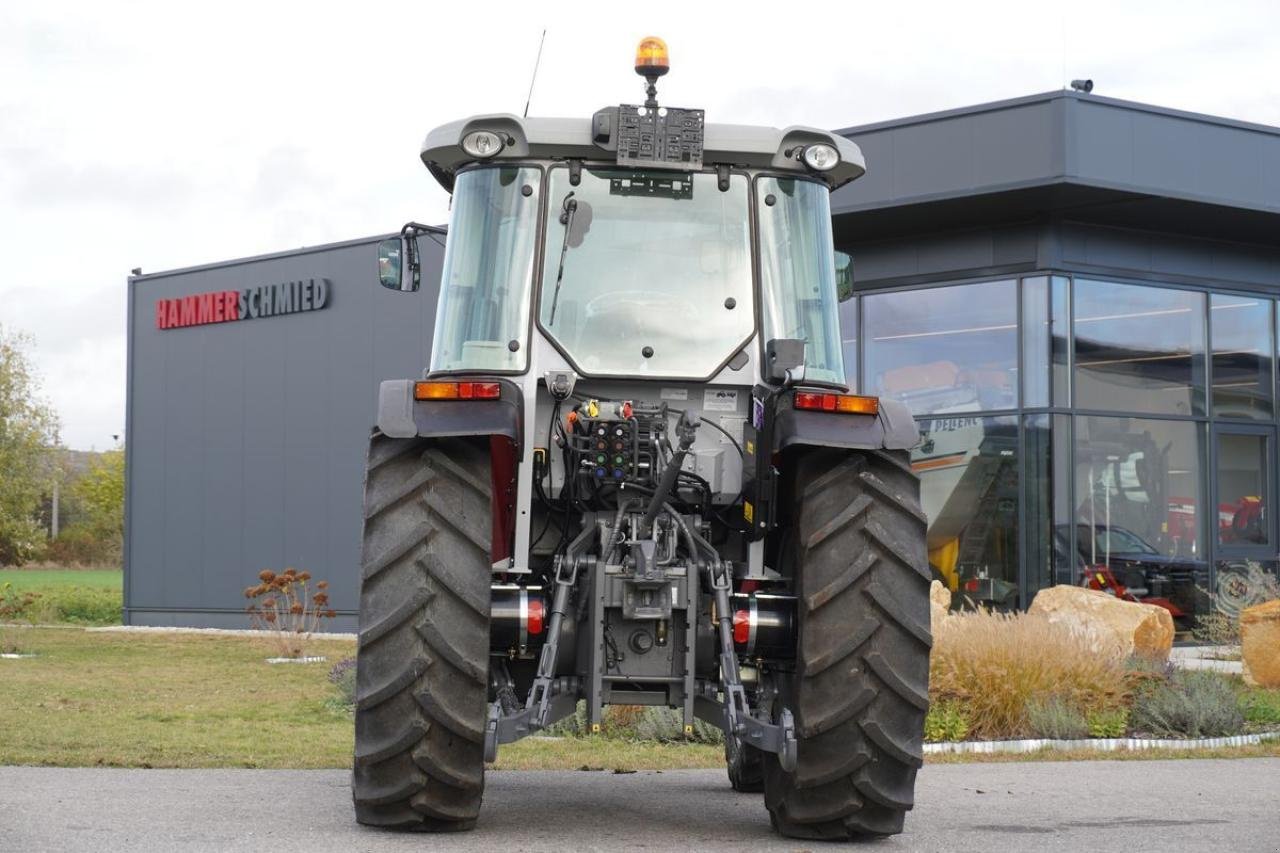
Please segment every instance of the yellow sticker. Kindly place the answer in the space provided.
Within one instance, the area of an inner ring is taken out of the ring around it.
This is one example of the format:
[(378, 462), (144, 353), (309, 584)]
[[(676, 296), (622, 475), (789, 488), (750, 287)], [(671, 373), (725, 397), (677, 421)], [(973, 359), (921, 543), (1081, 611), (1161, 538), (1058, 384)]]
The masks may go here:
[(746, 454), (751, 455), (755, 455), (755, 446), (753, 440), (746, 440), (745, 445), (745, 450)]
[(746, 521), (753, 524), (754, 518), (754, 511), (752, 503), (748, 501), (744, 501), (743, 510), (743, 514)]

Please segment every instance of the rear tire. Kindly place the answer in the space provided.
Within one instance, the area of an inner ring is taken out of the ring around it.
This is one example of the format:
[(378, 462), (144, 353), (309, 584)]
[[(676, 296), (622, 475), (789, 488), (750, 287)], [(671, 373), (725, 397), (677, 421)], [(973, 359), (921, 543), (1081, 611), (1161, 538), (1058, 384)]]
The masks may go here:
[(919, 484), (905, 451), (859, 451), (817, 450), (800, 457), (792, 481), (796, 546), (792, 549), (799, 618), (798, 654), (795, 673), (780, 677), (781, 702), (795, 713), (799, 759), (795, 772), (784, 772), (773, 754), (765, 756), (765, 799), (775, 828), (787, 837), (832, 840), (901, 833), (905, 814), (913, 805), (915, 775), (922, 762), (923, 720), (928, 706), (929, 630), (929, 574), (925, 542), (926, 519), (919, 505)]
[(355, 749), (352, 785), (356, 816), (361, 824), (417, 831), (459, 831), (473, 827), (481, 804), (484, 779), (484, 741), (488, 681), (491, 507), (490, 459), (487, 449), (465, 440), (392, 439), (375, 432), (371, 440), (366, 476), (355, 725)]
[(764, 753), (749, 744), (742, 744), (732, 758), (727, 759), (727, 774), (733, 790), (744, 793), (758, 793), (764, 791)]

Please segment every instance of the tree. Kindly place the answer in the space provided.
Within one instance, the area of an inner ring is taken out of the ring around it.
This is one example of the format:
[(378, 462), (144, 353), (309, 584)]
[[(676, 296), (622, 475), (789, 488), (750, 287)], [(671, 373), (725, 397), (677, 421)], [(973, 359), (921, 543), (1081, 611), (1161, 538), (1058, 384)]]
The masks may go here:
[(30, 558), (43, 542), (44, 534), (36, 519), (39, 503), (48, 485), (52, 467), (51, 452), (57, 441), (58, 423), (53, 409), (41, 398), (39, 384), (28, 353), (34, 342), (28, 335), (8, 331), (0, 325), (0, 565), (20, 563)]
[(83, 523), (97, 537), (106, 542), (118, 543), (123, 537), (125, 481), (125, 454), (123, 449), (119, 448), (101, 453), (92, 463), (90, 469), (71, 484), (71, 491), (84, 517)]

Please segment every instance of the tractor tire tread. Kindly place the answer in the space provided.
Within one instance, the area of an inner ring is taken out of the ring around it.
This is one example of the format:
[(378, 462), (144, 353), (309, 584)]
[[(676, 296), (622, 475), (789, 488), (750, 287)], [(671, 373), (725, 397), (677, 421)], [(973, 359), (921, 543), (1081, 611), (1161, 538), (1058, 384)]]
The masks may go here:
[(403, 830), (438, 832), (466, 830), (474, 826), (483, 794), (484, 770), (483, 737), (488, 685), (490, 551), (490, 459), (487, 445), (467, 439), (392, 438), (373, 432), (366, 470), (360, 632), (358, 646), (354, 764), (351, 783), (357, 819), (361, 824)]
[(791, 475), (797, 508), (792, 523), (798, 548), (795, 582), (800, 630), (796, 670), (784, 691), (797, 723), (798, 761), (795, 771), (786, 773), (771, 754), (765, 758), (765, 799), (775, 828), (785, 836), (810, 840), (841, 840), (901, 833), (905, 812), (912, 808), (915, 778), (920, 759), (928, 691), (928, 568), (925, 550), (926, 520), (919, 503), (919, 484), (905, 451), (854, 451), (817, 448), (799, 457)]

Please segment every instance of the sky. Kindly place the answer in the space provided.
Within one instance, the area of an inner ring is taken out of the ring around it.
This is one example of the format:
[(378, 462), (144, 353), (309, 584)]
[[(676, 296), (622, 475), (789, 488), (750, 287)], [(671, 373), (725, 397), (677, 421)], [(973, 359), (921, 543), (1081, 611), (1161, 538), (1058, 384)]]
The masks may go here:
[(935, 2), (684, 3), (654, 14), (603, 4), (493, 2), (444, 6), (436, 3), (221, 2), (210, 4), (16, 1), (0, 8), (0, 327), (31, 334), (43, 393), (60, 414), (62, 442), (75, 449), (104, 449), (124, 434), (127, 275), (135, 266), (151, 272), (394, 231), (406, 220), (442, 222), (449, 202), (417, 158), (418, 145), (431, 127), (474, 113), (523, 111), (541, 33), (547, 32), (529, 114), (587, 117), (600, 107), (641, 98), (643, 82), (631, 69), (635, 42), (652, 33), (669, 42), (672, 70), (659, 86), (663, 102), (706, 109), (709, 121), (836, 128), (1063, 88), (1073, 78), (1093, 78), (1096, 94), (1280, 126), (1280, 2)]

